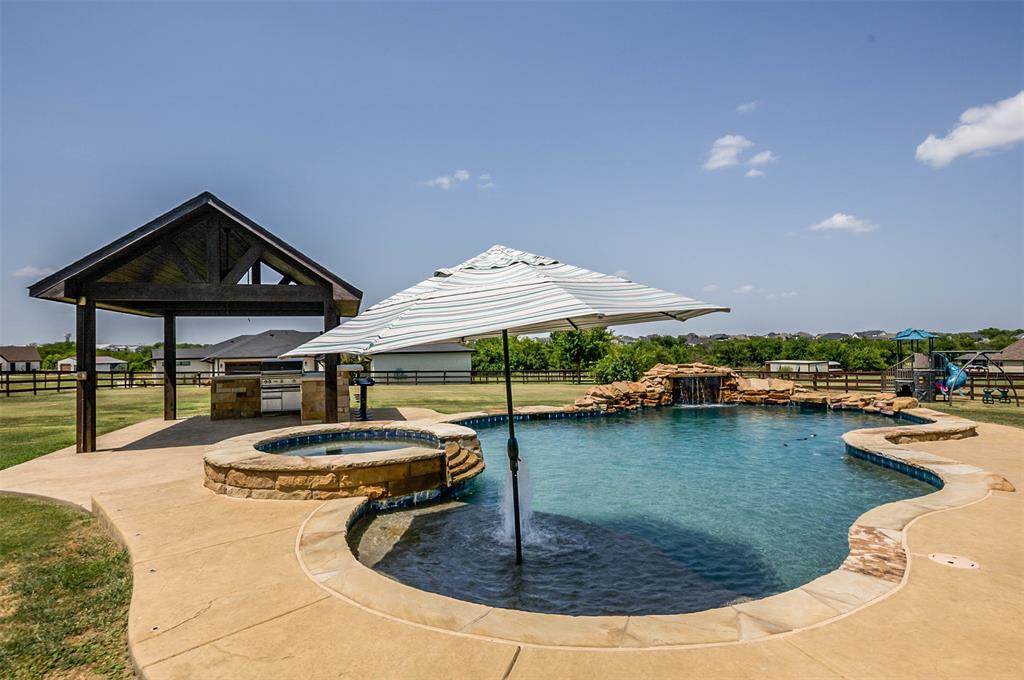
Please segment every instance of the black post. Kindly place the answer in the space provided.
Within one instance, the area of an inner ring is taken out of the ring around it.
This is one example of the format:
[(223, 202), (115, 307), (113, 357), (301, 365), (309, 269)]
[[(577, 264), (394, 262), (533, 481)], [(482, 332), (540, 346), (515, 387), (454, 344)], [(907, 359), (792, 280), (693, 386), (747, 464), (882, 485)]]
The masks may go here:
[(518, 485), (519, 451), (518, 444), (515, 436), (509, 353), (508, 334), (507, 329), (502, 332), (506, 396), (509, 436), (507, 447), (512, 484), (513, 509), (515, 528), (516, 565), (522, 563), (522, 552), (520, 518), (519, 492)]
[(76, 382), (76, 452), (94, 452), (96, 448), (96, 390), (97, 386), (96, 365), (96, 313), (95, 302), (90, 298), (79, 298), (76, 310), (76, 366), (78, 374)]
[[(324, 395), (324, 423), (338, 423), (338, 388), (337, 377), (339, 361), (339, 354), (324, 354), (324, 374), (325, 378)], [(333, 298), (329, 296), (324, 303), (324, 332), (332, 330), (338, 325), (338, 316)]]
[(176, 324), (175, 315), (171, 312), (164, 312), (164, 350), (163, 354), (164, 374), (163, 378), (164, 388), (164, 420), (176, 420), (176, 389), (177, 385), (176, 370)]

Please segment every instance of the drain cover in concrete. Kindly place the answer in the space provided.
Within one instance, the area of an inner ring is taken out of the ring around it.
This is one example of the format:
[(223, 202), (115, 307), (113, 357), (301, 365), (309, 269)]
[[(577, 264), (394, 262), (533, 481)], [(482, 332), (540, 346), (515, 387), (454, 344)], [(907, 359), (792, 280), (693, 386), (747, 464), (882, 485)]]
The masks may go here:
[(955, 555), (942, 553), (934, 553), (927, 555), (931, 560), (944, 565), (962, 569), (978, 569), (978, 564), (974, 561), (967, 558)]

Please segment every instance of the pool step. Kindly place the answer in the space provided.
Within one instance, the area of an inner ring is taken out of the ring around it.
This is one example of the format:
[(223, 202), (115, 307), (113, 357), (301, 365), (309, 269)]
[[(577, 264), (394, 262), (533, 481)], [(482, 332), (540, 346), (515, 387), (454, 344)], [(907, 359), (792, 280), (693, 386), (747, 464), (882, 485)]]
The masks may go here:
[(470, 479), (481, 473), (484, 469), (485, 465), (482, 457), (474, 455), (475, 460), (470, 464), (466, 466), (456, 474), (452, 474), (450, 484), (454, 485), (464, 480)]
[(470, 452), (464, 449), (460, 449), (458, 452), (447, 457), (447, 466), (449, 470), (452, 470), (465, 462), (470, 457)]

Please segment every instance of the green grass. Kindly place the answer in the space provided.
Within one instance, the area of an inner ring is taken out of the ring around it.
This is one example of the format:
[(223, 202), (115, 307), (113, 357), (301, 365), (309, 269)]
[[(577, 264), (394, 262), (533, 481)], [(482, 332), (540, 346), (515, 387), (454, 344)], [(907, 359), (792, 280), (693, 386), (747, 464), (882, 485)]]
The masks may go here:
[(955, 397), (953, 403), (939, 402), (923, 404), (923, 406), (973, 420), (977, 422), (991, 423), (1024, 428), (1024, 404), (1020, 408), (1014, 404), (983, 404), (980, 398), (972, 400)]
[[(66, 392), (50, 392), (37, 395), (21, 394), (0, 398), (0, 470), (75, 443), (75, 391), (71, 390)], [(97, 391), (97, 434), (103, 434), (149, 418), (162, 417), (162, 387), (126, 389), (102, 389)], [(207, 413), (209, 409), (209, 387), (178, 387), (178, 415), (182, 417)]]
[(127, 615), (131, 592), (131, 571), (127, 553), (110, 538), (92, 516), (67, 507), (32, 500), (0, 497), (0, 677), (14, 680), (69, 677), (132, 678), (127, 643)]
[[(377, 385), (368, 390), (369, 407), (425, 407), (444, 413), (452, 413), (505, 407), (505, 392), (503, 384), (474, 384), (470, 385)], [(513, 385), (513, 398), (516, 405), (560, 405), (569, 404), (585, 393), (590, 385), (521, 383)], [(352, 388), (353, 396), (358, 388)]]

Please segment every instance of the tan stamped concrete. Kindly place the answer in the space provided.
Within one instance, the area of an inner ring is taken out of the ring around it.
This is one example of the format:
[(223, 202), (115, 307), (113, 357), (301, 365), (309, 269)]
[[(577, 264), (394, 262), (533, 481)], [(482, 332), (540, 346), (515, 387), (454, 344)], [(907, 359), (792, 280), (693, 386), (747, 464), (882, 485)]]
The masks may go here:
[[(968, 506), (945, 510), (920, 506), (928, 514), (912, 519), (880, 516), (879, 531), (905, 534), (910, 569), (903, 586), (855, 612), (848, 584), (812, 581), (774, 615), (792, 618), (796, 632), (756, 639), (773, 632), (751, 603), (734, 606), (745, 641), (721, 645), (722, 630), (732, 631), (731, 614), (705, 613), (687, 624), (670, 617), (639, 617), (617, 632), (621, 647), (599, 650), (515, 643), (442, 630), (379, 613), (331, 593), (327, 584), (346, 584), (346, 571), (329, 569), (337, 538), (336, 516), (319, 518), (324, 502), (233, 499), (203, 489), (203, 456), (209, 444), (247, 432), (291, 424), (285, 419), (213, 422), (199, 418), (168, 424), (150, 420), (100, 438), (102, 453), (78, 455), (64, 450), (0, 472), (0, 491), (36, 495), (93, 508), (131, 550), (135, 581), (129, 626), (132, 654), (143, 678), (626, 678), (649, 677), (910, 678), (1021, 677), (1024, 673), (1024, 503), (1021, 492), (993, 491)], [(900, 443), (900, 448), (963, 465), (951, 474), (977, 481), (973, 467), (997, 473), (1019, 489), (1024, 482), (1024, 430), (981, 424), (977, 436), (955, 441)], [(675, 636), (679, 625), (697, 628), (711, 645), (663, 649), (644, 648), (660, 638)], [(979, 570), (959, 570), (928, 560), (931, 552), (955, 553), (978, 561)], [(840, 613), (822, 626), (798, 629), (821, 606)], [(296, 557), (300, 528), (306, 523), (306, 570)], [(486, 636), (486, 617), (463, 623)], [(867, 592), (878, 585), (876, 578), (853, 585)], [(462, 617), (472, 613), (454, 606), (450, 616)], [(769, 598), (760, 602), (762, 612), (777, 605)], [(946, 500), (954, 505), (964, 499), (950, 493)], [(327, 503), (358, 503), (357, 498)]]

